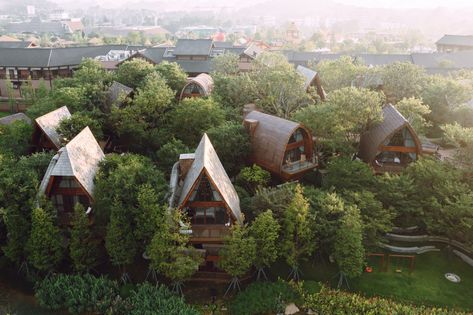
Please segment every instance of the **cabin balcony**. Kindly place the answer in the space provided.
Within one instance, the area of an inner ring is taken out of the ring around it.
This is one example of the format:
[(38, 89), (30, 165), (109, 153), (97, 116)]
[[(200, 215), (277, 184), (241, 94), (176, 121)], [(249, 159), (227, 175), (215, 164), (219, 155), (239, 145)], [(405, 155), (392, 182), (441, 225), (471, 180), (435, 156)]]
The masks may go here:
[(387, 173), (398, 174), (402, 172), (409, 165), (406, 163), (373, 163), (372, 166), (374, 170), (375, 174), (382, 174)]
[(305, 160), (301, 160), (299, 161), (291, 162), (283, 165), (282, 170), (283, 175), (290, 177), (302, 173), (304, 173), (313, 169), (317, 167), (317, 163), (312, 162), (312, 161)]
[(192, 229), (190, 240), (191, 243), (222, 243), (225, 237), (230, 234), (230, 227), (223, 225), (197, 225), (193, 224), (191, 229)]

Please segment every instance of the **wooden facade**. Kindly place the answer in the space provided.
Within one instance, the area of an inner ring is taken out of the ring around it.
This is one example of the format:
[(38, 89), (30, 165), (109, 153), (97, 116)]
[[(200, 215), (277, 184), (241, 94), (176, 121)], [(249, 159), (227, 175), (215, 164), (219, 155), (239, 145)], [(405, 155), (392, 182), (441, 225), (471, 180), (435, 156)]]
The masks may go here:
[(371, 166), (377, 174), (388, 172), (393, 173), (401, 172), (408, 164), (417, 160), (419, 156), (423, 153), (422, 144), (415, 131), (410, 124), (395, 107), (389, 104), (383, 108), (383, 121), (369, 130), (361, 136), (360, 143), (359, 157)]
[(314, 153), (314, 142), (310, 131), (301, 124), (253, 110), (246, 114), (243, 124), (250, 134), (251, 146), (251, 154), (250, 158), (251, 162), (258, 165), (284, 180), (289, 180), (298, 179), (306, 173), (312, 170), (317, 166)]

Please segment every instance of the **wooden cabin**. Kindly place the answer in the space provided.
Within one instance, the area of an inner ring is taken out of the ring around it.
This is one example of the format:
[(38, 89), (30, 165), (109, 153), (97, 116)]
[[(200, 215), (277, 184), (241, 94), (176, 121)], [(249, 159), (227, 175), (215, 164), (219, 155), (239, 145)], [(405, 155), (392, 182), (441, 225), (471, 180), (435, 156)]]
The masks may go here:
[(35, 123), (33, 137), (33, 145), (39, 150), (60, 150), (62, 142), (60, 136), (57, 131), (58, 126), (62, 120), (70, 118), (71, 114), (66, 106), (57, 109), (40, 117), (36, 118)]
[(363, 161), (370, 164), (376, 173), (394, 172), (393, 173), (401, 172), (408, 164), (417, 160), (419, 156), (423, 151), (422, 144), (413, 128), (408, 121), (395, 107), (389, 104), (383, 108), (383, 121), (363, 134), (360, 139), (360, 147), (358, 155)]
[(206, 270), (215, 270), (214, 262), (218, 261), (218, 252), (223, 244), (224, 237), (229, 234), (232, 224), (243, 224), (243, 216), (240, 209), (240, 203), (238, 195), (223, 166), (220, 161), (215, 150), (206, 134), (204, 134), (194, 154), (182, 154), (179, 161), (172, 170), (177, 169), (171, 176), (171, 183), (176, 181), (176, 185), (171, 184), (172, 195), (170, 204), (187, 215), (191, 224), (191, 230), (186, 230), (190, 235), (190, 241), (197, 249), (201, 250), (206, 259)]
[(100, 162), (104, 158), (104, 154), (88, 126), (66, 145), (59, 150), (57, 154), (53, 157), (44, 176), (40, 186), (40, 192), (46, 195), (52, 202), (57, 211), (61, 223), (69, 223), (76, 204), (81, 203), (89, 213), (93, 204), (94, 180)]
[(314, 153), (314, 142), (311, 134), (308, 129), (301, 124), (257, 111), (253, 110), (246, 114), (243, 124), (250, 134), (251, 146), (251, 153), (250, 158), (251, 162), (258, 165), (284, 180), (290, 180), (299, 178), (306, 173), (312, 170), (317, 166)]
[(211, 94), (213, 87), (214, 83), (212, 77), (205, 73), (200, 73), (197, 77), (189, 78), (187, 83), (183, 88), (180, 95), (179, 100), (186, 98), (193, 97), (207, 97)]
[(303, 77), (305, 81), (304, 84), (304, 88), (308, 93), (310, 89), (310, 87), (314, 88), (317, 93), (323, 102), (324, 100), (325, 102), (326, 96), (325, 92), (322, 86), (319, 74), (315, 71), (313, 70), (300, 65), (298, 65), (296, 69), (299, 74)]

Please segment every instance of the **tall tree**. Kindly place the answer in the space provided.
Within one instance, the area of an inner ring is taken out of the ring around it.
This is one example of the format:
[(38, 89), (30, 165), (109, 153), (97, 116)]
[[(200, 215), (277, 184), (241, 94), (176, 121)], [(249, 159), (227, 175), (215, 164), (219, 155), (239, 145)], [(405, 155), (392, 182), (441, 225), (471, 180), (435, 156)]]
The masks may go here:
[(286, 261), (291, 268), (290, 276), (296, 280), (299, 280), (300, 272), (300, 264), (302, 260), (307, 258), (315, 251), (315, 237), (313, 229), (311, 227), (311, 221), (313, 220), (309, 212), (309, 205), (308, 201), (303, 194), (303, 188), (299, 185), (297, 185), (291, 202), (284, 212), (281, 227), (281, 234), (282, 238), (281, 249), (283, 253), (282, 256), (285, 257)]
[(180, 65), (174, 62), (170, 63), (166, 61), (164, 61), (157, 65), (155, 69), (166, 82), (166, 84), (174, 91), (174, 95), (180, 93), (187, 81), (187, 75), (184, 71)]
[(231, 276), (232, 276), (232, 280), (226, 292), (227, 293), (231, 290), (240, 290), (239, 278), (249, 271), (255, 260), (256, 256), (256, 242), (254, 238), (248, 235), (247, 227), (236, 224), (232, 227), (230, 235), (225, 238), (224, 246), (219, 253), (220, 257), (219, 266), (221, 268)]
[(138, 247), (131, 223), (128, 219), (126, 213), (127, 209), (123, 208), (123, 205), (117, 201), (114, 201), (112, 210), (110, 216), (110, 222), (108, 225), (105, 240), (105, 247), (110, 258), (112, 264), (119, 267), (122, 273), (122, 279), (125, 283), (128, 278), (128, 274), (126, 272), (126, 266), (132, 264), (138, 251)]
[(71, 236), (69, 246), (69, 254), (72, 260), (75, 271), (80, 272), (86, 272), (98, 265), (98, 242), (94, 238), (94, 236), (89, 225), (89, 220), (84, 208), (80, 203), (77, 203), (74, 209), (74, 216), (72, 222)]
[(41, 271), (50, 271), (59, 264), (63, 257), (63, 240), (59, 228), (55, 226), (53, 220), (50, 215), (40, 208), (36, 208), (32, 210), (31, 225), (31, 232), (28, 240), (26, 244), (26, 250), (28, 254), (28, 260), (32, 266)]
[(396, 62), (382, 68), (381, 74), (383, 85), (383, 90), (386, 95), (388, 102), (396, 103), (403, 98), (418, 97), (422, 88), (422, 84), (426, 77), (425, 70), (418, 66), (407, 62)]
[(143, 85), (145, 81), (146, 76), (156, 71), (153, 65), (145, 60), (140, 58), (135, 58), (124, 62), (118, 67), (117, 74), (117, 80), (121, 83), (125, 85), (134, 89)]
[(169, 130), (176, 138), (181, 140), (186, 145), (194, 148), (202, 136), (203, 133), (213, 127), (223, 124), (224, 120), (224, 112), (219, 104), (218, 104), (211, 99), (195, 98), (189, 98), (183, 100), (170, 111), (167, 120)]
[(291, 117), (294, 112), (307, 105), (311, 102), (310, 98), (304, 88), (304, 79), (287, 60), (282, 54), (274, 53), (262, 53), (256, 58), (252, 66), (253, 70), (250, 75), (255, 84), (256, 104), (267, 112), (285, 118)]
[(255, 265), (258, 270), (257, 280), (258, 280), (263, 276), (267, 279), (264, 269), (270, 267), (272, 263), (274, 263), (278, 256), (279, 252), (278, 244), (279, 236), (280, 226), (276, 219), (273, 216), (271, 210), (267, 210), (257, 216), (250, 226), (249, 235), (255, 239), (256, 243), (256, 250), (257, 254), (255, 258)]
[(207, 133), (225, 169), (230, 176), (235, 176), (244, 165), (250, 153), (250, 142), (249, 135), (243, 126), (239, 123), (226, 122), (226, 123), (209, 129)]
[(361, 76), (367, 73), (368, 69), (365, 65), (354, 62), (352, 58), (348, 56), (343, 56), (335, 60), (323, 60), (317, 64), (316, 69), (320, 75), (323, 87), (328, 93), (345, 87), (353, 86), (357, 79)]
[(426, 119), (427, 116), (431, 111), (428, 105), (424, 104), (421, 99), (412, 97), (410, 98), (404, 98), (398, 102), (395, 106), (403, 116), (407, 119), (418, 134), (423, 134), (427, 130), (425, 129), (431, 125)]
[(364, 259), (364, 248), (362, 242), (362, 225), (358, 207), (349, 205), (345, 207), (345, 213), (341, 220), (341, 224), (335, 235), (334, 250), (333, 255), (340, 271), (340, 275), (338, 287), (341, 287), (344, 281), (348, 284), (347, 278), (352, 278), (361, 275)]

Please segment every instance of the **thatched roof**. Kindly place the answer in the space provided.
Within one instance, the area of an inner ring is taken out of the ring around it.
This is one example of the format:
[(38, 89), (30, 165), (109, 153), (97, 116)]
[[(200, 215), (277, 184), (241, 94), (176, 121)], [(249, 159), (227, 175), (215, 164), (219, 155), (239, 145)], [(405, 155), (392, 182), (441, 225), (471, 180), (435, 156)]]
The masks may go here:
[(64, 147), (58, 152), (59, 157), (50, 174), (52, 176), (56, 176), (75, 177), (80, 184), (89, 195), (91, 197), (93, 197), (94, 187), (94, 180), (100, 161), (104, 158), (104, 154), (102, 150), (93, 135), (89, 127), (86, 127)]
[(40, 117), (36, 118), (35, 122), (44, 133), (56, 147), (58, 150), (61, 145), (61, 140), (60, 136), (56, 130), (63, 119), (71, 118), (71, 115), (66, 105), (62, 107), (44, 115)]
[(378, 147), (398, 131), (405, 127), (406, 127), (410, 130), (415, 142), (418, 147), (420, 142), (415, 132), (408, 121), (395, 107), (389, 104), (383, 107), (383, 121), (366, 132), (361, 137), (360, 142), (359, 157), (367, 163), (371, 163), (379, 152), (378, 151)]
[(204, 93), (202, 96), (206, 96), (205, 97), (210, 95), (213, 89), (214, 82), (211, 76), (205, 73), (200, 73), (197, 77), (191, 78), (189, 78), (181, 93), (181, 100), (182, 98), (186, 87), (192, 84), (196, 84), (196, 85), (200, 86)]
[(228, 209), (230, 210), (233, 217), (237, 222), (242, 223), (243, 217), (240, 208), (240, 201), (238, 195), (225, 170), (218, 157), (216, 152), (207, 135), (204, 134), (195, 152), (193, 163), (186, 175), (182, 189), (178, 205), (182, 207), (193, 192), (194, 187), (204, 173), (214, 187), (220, 194)]
[(281, 118), (263, 113), (253, 110), (246, 115), (244, 122), (257, 125), (250, 131), (251, 145), (251, 160), (255, 163), (273, 172), (280, 173), (282, 166), (287, 145), (294, 132), (299, 128), (305, 129), (310, 136), (310, 133), (301, 124)]
[(17, 121), (22, 121), (28, 123), (26, 124), (31, 124), (31, 119), (23, 113), (17, 113), (12, 115), (11, 115), (0, 118), (0, 125), (8, 125), (13, 123)]

